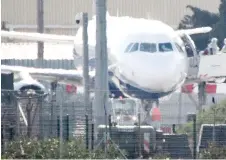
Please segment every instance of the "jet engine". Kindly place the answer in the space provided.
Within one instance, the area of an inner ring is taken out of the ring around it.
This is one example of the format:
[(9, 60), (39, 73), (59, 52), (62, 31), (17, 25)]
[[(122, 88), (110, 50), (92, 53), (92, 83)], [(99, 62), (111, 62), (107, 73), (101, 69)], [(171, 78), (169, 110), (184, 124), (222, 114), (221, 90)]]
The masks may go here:
[(19, 75), (15, 74), (14, 77), (14, 91), (18, 91), (19, 94), (24, 93), (29, 91), (33, 93), (31, 94), (42, 94), (46, 93), (46, 89), (44, 85), (39, 82), (31, 77), (29, 74), (30, 73), (23, 72), (25, 73), (20, 73)]
[(25, 79), (17, 82), (14, 82), (14, 89), (15, 91), (24, 92), (26, 91), (26, 93), (29, 89), (30, 91), (32, 90), (35, 94), (38, 93), (45, 93), (45, 87), (39, 82), (35, 80), (31, 80), (33, 81), (29, 80), (29, 81)]
[(23, 74), (23, 76), (20, 74), (16, 74), (8, 72), (4, 72), (6, 73), (1, 73), (1, 88), (2, 86), (1, 97), (2, 98), (1, 102), (5, 104), (10, 104), (14, 101), (12, 100), (14, 96), (19, 97), (27, 97), (29, 94), (36, 95), (41, 98), (39, 95), (44, 96), (42, 98), (46, 99), (46, 90), (44, 86), (39, 82), (31, 78), (31, 77), (32, 76)]

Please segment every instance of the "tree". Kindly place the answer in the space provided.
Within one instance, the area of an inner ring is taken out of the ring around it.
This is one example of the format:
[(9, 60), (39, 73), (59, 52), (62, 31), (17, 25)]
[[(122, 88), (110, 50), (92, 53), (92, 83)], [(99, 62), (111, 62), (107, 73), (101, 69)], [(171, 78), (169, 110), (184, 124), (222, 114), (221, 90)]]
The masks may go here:
[(223, 45), (223, 41), (225, 37), (226, 39), (226, 0), (221, 0), (221, 3), (219, 7), (219, 16), (220, 14), (219, 20), (216, 24), (214, 28), (213, 29), (212, 35), (218, 38), (219, 40), (219, 45), (221, 46)]
[(186, 7), (188, 8), (193, 12), (192, 16), (188, 15), (185, 15), (183, 19), (181, 21), (178, 27), (178, 29), (183, 29), (200, 27), (209, 26), (213, 28), (213, 32), (212, 30), (208, 35), (208, 33), (206, 34), (192, 35), (191, 37), (194, 41), (196, 45), (198, 50), (202, 50), (207, 47), (207, 44), (210, 38), (215, 37), (217, 37), (219, 40), (219, 46), (221, 47), (223, 43), (223, 40), (226, 36), (226, 0), (221, 0), (221, 3), (219, 7), (219, 13), (212, 13), (208, 11), (189, 5)]
[[(213, 119), (214, 113), (214, 108), (215, 110), (215, 123), (218, 124), (224, 124), (226, 119), (225, 117), (226, 111), (226, 100), (225, 100), (220, 103), (212, 106), (207, 110), (204, 110), (199, 113), (198, 112), (197, 119), (197, 129), (199, 130), (202, 124), (213, 124), (213, 123), (214, 117)], [(184, 125), (180, 128), (178, 130), (179, 133), (184, 133), (188, 134), (189, 137), (192, 137), (193, 130), (193, 126), (192, 122), (190, 122)]]
[(220, 18), (218, 14), (215, 14), (205, 10), (200, 9), (196, 7), (189, 5), (186, 7), (189, 8), (193, 13), (193, 15), (192, 16), (188, 15), (185, 15), (183, 19), (181, 21), (178, 28), (180, 29), (191, 28), (207, 26), (212, 26), (218, 22)]

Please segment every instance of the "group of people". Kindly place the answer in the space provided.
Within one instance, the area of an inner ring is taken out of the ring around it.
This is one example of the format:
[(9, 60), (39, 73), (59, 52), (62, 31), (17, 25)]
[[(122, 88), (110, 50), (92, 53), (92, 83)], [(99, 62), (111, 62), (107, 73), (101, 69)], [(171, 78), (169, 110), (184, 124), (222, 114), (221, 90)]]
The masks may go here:
[(219, 48), (217, 44), (218, 40), (217, 38), (212, 38), (210, 43), (208, 45), (206, 49), (204, 50), (203, 55), (211, 55), (223, 53), (226, 53), (226, 37), (224, 40), (224, 45), (221, 50)]

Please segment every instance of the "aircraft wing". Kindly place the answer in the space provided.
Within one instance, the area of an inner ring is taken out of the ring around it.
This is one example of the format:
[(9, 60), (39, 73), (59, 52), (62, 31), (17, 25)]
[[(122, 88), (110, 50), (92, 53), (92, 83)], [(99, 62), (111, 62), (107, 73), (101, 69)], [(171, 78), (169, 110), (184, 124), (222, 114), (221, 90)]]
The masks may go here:
[(58, 35), (51, 34), (37, 33), (22, 32), (12, 31), (1, 31), (1, 37), (5, 37), (9, 38), (25, 40), (34, 41), (52, 42), (61, 43), (69, 43), (74, 44), (74, 40), (75, 38), (74, 36)]
[(179, 30), (175, 31), (180, 35), (187, 34), (187, 35), (198, 34), (203, 33), (207, 33), (211, 31), (213, 29), (210, 27), (201, 27), (199, 28), (189, 29)]
[[(15, 66), (1, 65), (1, 72), (12, 72), (18, 75), (18, 74), (24, 78), (26, 78), (26, 74), (28, 74), (33, 78), (39, 80), (49, 81), (51, 82), (56, 81), (60, 83), (70, 83), (80, 85), (82, 85), (83, 81), (83, 72), (79, 70), (73, 70), (55, 69), (51, 69), (35, 68), (23, 67), (19, 66)], [(95, 75), (95, 71), (90, 71), (89, 73), (90, 77), (94, 77)]]
[[(37, 33), (22, 32), (12, 31), (1, 31), (1, 37), (4, 37), (18, 39), (34, 41), (52, 42), (63, 43), (70, 43), (74, 44), (75, 42), (75, 38), (74, 36), (58, 35), (51, 34)], [(178, 30), (176, 31), (179, 35), (186, 34), (190, 35), (194, 34), (207, 33), (211, 31), (213, 29), (210, 27), (200, 27), (202, 28), (186, 29), (182, 30)]]

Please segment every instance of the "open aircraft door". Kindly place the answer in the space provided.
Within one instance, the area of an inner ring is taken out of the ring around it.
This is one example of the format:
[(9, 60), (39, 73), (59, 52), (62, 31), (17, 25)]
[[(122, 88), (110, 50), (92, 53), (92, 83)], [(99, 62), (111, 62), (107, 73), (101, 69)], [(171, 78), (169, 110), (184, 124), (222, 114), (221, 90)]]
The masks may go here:
[(197, 75), (198, 71), (199, 57), (197, 53), (195, 45), (193, 41), (190, 36), (184, 33), (182, 36), (181, 34), (181, 38), (183, 41), (184, 42), (187, 55), (189, 67), (188, 70), (188, 75), (190, 76), (194, 75)]

